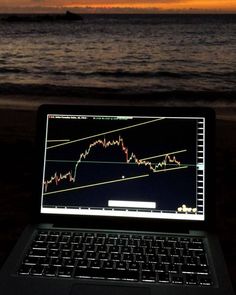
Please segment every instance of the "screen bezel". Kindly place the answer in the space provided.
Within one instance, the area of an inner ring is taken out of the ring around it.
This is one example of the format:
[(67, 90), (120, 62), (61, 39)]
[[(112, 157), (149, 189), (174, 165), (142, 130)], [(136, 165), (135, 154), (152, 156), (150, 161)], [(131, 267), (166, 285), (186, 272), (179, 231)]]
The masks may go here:
[[(78, 224), (91, 227), (106, 228), (120, 228), (125, 229), (126, 224), (128, 229), (131, 226), (134, 230), (137, 229), (149, 230), (153, 227), (169, 228), (178, 230), (188, 228), (204, 229), (210, 226), (212, 207), (213, 201), (212, 199), (213, 193), (212, 189), (214, 188), (213, 181), (214, 170), (213, 166), (214, 162), (214, 128), (215, 114), (213, 110), (209, 108), (189, 107), (176, 107), (130, 106), (108, 106), (102, 105), (98, 106), (88, 105), (65, 105), (43, 105), (38, 109), (37, 131), (37, 154), (38, 168), (37, 178), (38, 187), (36, 192), (38, 199), (36, 212), (42, 222), (51, 222), (78, 226)], [(206, 197), (205, 204), (205, 221), (176, 220), (160, 219), (140, 218), (100, 216), (70, 215), (40, 213), (41, 203), (41, 188), (39, 184), (42, 180), (43, 167), (42, 166), (45, 148), (42, 144), (45, 140), (46, 119), (48, 114), (52, 113), (61, 114), (84, 114), (129, 115), (166, 116), (195, 117), (204, 117), (206, 126), (205, 135), (205, 180), (207, 184), (205, 188), (205, 193)], [(211, 204), (211, 211), (208, 205)]]

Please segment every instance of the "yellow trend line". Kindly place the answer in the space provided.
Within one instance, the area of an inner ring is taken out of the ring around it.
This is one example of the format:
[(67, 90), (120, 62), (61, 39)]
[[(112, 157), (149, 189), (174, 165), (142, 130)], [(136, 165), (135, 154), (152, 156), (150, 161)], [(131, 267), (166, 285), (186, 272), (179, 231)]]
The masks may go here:
[(148, 174), (143, 174), (145, 175), (141, 175), (127, 178), (114, 180), (103, 182), (92, 184), (77, 187), (61, 190), (50, 192), (44, 193), (44, 196), (47, 195), (55, 194), (69, 191), (83, 189), (85, 188), (98, 186), (103, 185), (109, 184), (117, 182), (121, 182), (131, 180), (146, 177), (150, 175)]
[(168, 152), (164, 154), (158, 155), (157, 155), (150, 157), (139, 159), (142, 160), (147, 160), (156, 158), (161, 157), (168, 155), (170, 155), (180, 153), (185, 152), (188, 150), (186, 149), (182, 150), (172, 152)]
[(85, 140), (89, 139), (103, 135), (105, 135), (111, 133), (117, 132), (119, 131), (128, 129), (147, 124), (162, 120), (165, 118), (163, 117), (164, 118), (160, 118), (146, 122), (141, 123), (133, 125), (131, 125), (127, 127), (120, 128), (112, 130), (98, 134), (82, 138), (67, 142), (63, 143), (62, 143), (48, 147), (46, 148), (49, 149), (50, 149), (66, 145)]
[(154, 173), (167, 172), (165, 171), (176, 170), (181, 169), (188, 168), (188, 166), (181, 166), (179, 167), (171, 168), (167, 168), (164, 170), (158, 170), (154, 171)]
[(54, 139), (50, 140), (47, 140), (47, 142), (67, 142), (71, 140), (69, 139)]

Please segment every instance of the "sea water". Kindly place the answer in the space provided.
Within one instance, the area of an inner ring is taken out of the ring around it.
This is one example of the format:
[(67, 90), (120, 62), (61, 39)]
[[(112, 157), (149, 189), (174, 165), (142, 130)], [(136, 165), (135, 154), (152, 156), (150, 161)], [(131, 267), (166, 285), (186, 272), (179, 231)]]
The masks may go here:
[(72, 87), (77, 89), (84, 88), (119, 90), (130, 92), (148, 92), (181, 90), (200, 91), (236, 91), (236, 15), (96, 15), (83, 15), (83, 21), (63, 22), (58, 21), (50, 22), (6, 22), (0, 19), (0, 89), (20, 89), (26, 87), (30, 89), (36, 85), (42, 89), (52, 89)]

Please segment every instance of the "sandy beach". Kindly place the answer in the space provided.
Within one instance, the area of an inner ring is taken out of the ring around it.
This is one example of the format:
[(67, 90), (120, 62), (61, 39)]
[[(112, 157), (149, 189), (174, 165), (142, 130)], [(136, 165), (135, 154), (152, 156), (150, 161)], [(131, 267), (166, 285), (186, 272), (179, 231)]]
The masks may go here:
[(175, 91), (165, 92), (143, 93), (133, 93), (102, 89), (95, 89), (91, 88), (91, 90), (86, 89), (82, 89), (74, 91), (69, 87), (67, 92), (61, 91), (45, 93), (44, 89), (41, 94), (38, 88), (36, 90), (36, 94), (21, 92), (0, 91), (0, 109), (25, 110), (35, 111), (40, 105), (45, 103), (54, 104), (56, 103), (65, 104), (112, 105), (118, 105), (122, 104), (129, 105), (145, 105), (168, 106), (186, 106), (190, 107), (201, 106), (205, 106), (214, 108), (217, 116), (221, 116), (228, 117), (233, 121), (236, 116), (235, 110), (236, 106), (236, 91), (226, 92), (207, 92)]

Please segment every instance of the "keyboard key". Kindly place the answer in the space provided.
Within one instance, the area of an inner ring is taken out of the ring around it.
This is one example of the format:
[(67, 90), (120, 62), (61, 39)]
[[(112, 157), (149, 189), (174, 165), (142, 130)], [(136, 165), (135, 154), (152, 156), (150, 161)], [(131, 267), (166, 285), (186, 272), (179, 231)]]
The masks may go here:
[(28, 275), (30, 273), (31, 267), (32, 266), (28, 265), (22, 264), (18, 272), (19, 274), (24, 275)]
[(31, 249), (29, 252), (28, 256), (31, 257), (46, 257), (47, 253), (47, 250), (39, 249)]
[(143, 271), (141, 276), (141, 280), (145, 282), (156, 282), (156, 273), (153, 271)]
[(153, 269), (153, 264), (151, 263), (142, 263), (142, 265), (141, 266), (143, 271), (152, 271)]
[(103, 264), (103, 268), (106, 269), (112, 269), (113, 268), (113, 264), (115, 264), (111, 261), (104, 261)]
[(117, 270), (96, 269), (92, 269), (88, 268), (84, 269), (77, 268), (75, 271), (75, 277), (84, 278), (91, 278), (104, 279), (119, 280), (138, 281), (139, 277), (138, 272), (134, 271), (120, 270), (115, 269)]
[(55, 266), (48, 266), (50, 267), (46, 267), (44, 270), (44, 275), (47, 276), (53, 277), (57, 275), (57, 269), (59, 269)]
[(149, 258), (145, 255), (141, 255), (140, 254), (136, 255), (136, 262), (143, 262), (143, 263), (147, 262), (147, 258)]
[(188, 245), (188, 249), (191, 250), (200, 251), (204, 251), (204, 247), (203, 243), (189, 243)]
[(63, 259), (63, 265), (69, 267), (74, 267), (75, 265), (75, 260), (73, 259)]
[(183, 277), (181, 276), (175, 275), (177, 276), (172, 276), (172, 282), (175, 284), (183, 284), (184, 280), (183, 282)]
[(126, 262), (120, 261), (119, 261), (115, 263), (115, 268), (121, 270), (125, 270), (126, 268)]
[(61, 255), (60, 254), (59, 250), (49, 250), (48, 255), (49, 257), (53, 257), (57, 258)]
[(80, 268), (87, 268), (88, 266), (88, 261), (86, 260), (79, 260), (77, 264), (77, 267)]
[(41, 265), (45, 266), (49, 266), (49, 265), (51, 262), (51, 258), (49, 257), (42, 257), (38, 258), (38, 264)]
[(36, 265), (32, 267), (30, 273), (32, 274), (30, 275), (41, 276), (42, 275), (44, 268), (42, 265)]
[(208, 286), (212, 285), (212, 279), (206, 276), (207, 277), (201, 277), (199, 280), (200, 285)]
[(63, 262), (63, 259), (62, 258), (54, 257), (55, 258), (51, 258), (51, 265), (57, 266), (61, 266)]
[(186, 277), (186, 282), (187, 284), (196, 285), (198, 281), (197, 279), (197, 275), (193, 274), (187, 274)]
[(167, 267), (169, 272), (174, 273), (179, 273), (179, 269), (178, 265), (174, 264), (170, 264), (165, 267)]
[(58, 276), (61, 277), (71, 277), (73, 272), (73, 268), (64, 266), (65, 267), (59, 267), (58, 270)]
[(158, 282), (166, 283), (170, 282), (170, 280), (169, 273), (165, 272), (161, 273), (158, 273)]
[(38, 262), (39, 258), (37, 257), (26, 257), (23, 263), (26, 265), (36, 265)]
[(92, 268), (96, 268), (100, 269), (101, 267), (101, 261), (97, 260), (99, 261), (91, 261), (90, 266)]
[(85, 256), (84, 252), (74, 252), (74, 255), (73, 253), (72, 258), (80, 260), (83, 260), (84, 258), (84, 254)]
[(48, 245), (46, 242), (34, 242), (32, 245), (32, 249), (45, 250), (47, 249)]
[(119, 249), (121, 249), (117, 246), (110, 246), (109, 248), (109, 252), (112, 253), (119, 253)]
[(201, 274), (208, 274), (209, 271), (207, 266), (193, 265), (182, 265), (182, 272), (185, 273), (192, 274), (196, 273)]
[(121, 261), (121, 254), (116, 253), (112, 253), (111, 256), (111, 260), (114, 261)]
[(89, 260), (95, 260), (96, 258), (96, 253), (94, 252), (88, 252), (86, 253), (85, 251), (85, 258)]
[(105, 261), (109, 259), (109, 254), (107, 253), (99, 253), (98, 256), (99, 261), (100, 260), (104, 260)]
[(140, 267), (139, 263), (133, 262), (131, 263), (129, 263), (128, 268), (129, 270), (133, 270), (137, 271), (141, 268)]

